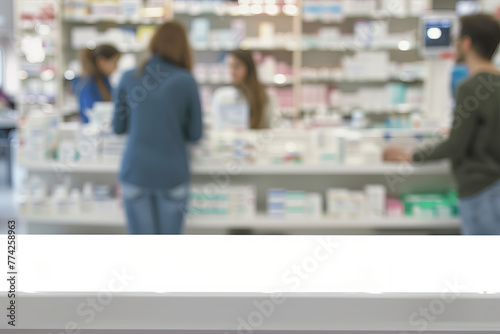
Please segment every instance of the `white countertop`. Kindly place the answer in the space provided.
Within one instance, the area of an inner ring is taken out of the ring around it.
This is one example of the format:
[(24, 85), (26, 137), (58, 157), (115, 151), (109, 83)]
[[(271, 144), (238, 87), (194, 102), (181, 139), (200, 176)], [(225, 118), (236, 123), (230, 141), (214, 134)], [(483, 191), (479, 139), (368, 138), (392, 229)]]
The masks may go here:
[[(235, 330), (261, 313), (263, 321), (255, 330), (419, 330), (423, 324), (419, 310), (427, 308), (436, 313), (426, 324), (428, 330), (500, 330), (500, 267), (496, 258), (500, 251), (500, 237), (347, 236), (42, 236), (18, 235), (18, 285), (19, 329), (50, 329), (63, 328), (71, 318), (83, 329), (106, 329)], [(85, 306), (88, 297), (102, 301), (102, 311), (88, 323)], [(268, 305), (272, 310), (269, 316), (260, 311), (258, 305)], [(6, 236), (1, 236), (0, 247), (7, 257)], [(8, 291), (7, 281), (2, 279), (0, 285), (2, 291)], [(6, 306), (6, 292), (0, 297)], [(3, 320), (0, 328), (8, 328)]]

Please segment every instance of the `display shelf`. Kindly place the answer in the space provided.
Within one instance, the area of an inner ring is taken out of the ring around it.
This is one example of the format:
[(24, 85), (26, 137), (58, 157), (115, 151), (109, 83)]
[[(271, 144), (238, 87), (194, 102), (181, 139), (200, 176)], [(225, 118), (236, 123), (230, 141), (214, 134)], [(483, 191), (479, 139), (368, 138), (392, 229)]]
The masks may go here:
[[(233, 176), (240, 175), (382, 175), (398, 173), (403, 171), (407, 171), (407, 164), (391, 163), (358, 166), (356, 165), (310, 165), (306, 164), (286, 165), (244, 165), (229, 174)], [(86, 173), (117, 173), (119, 169), (119, 163), (107, 164), (102, 163), (92, 164), (76, 163), (69, 165), (65, 165), (56, 161), (30, 162), (20, 160), (19, 165), (30, 171), (43, 172)], [(445, 175), (449, 174), (449, 164), (445, 163), (431, 163), (421, 166), (415, 167), (412, 175)], [(207, 175), (220, 172), (225, 172), (228, 167), (225, 165), (204, 165), (198, 161), (193, 163), (192, 172), (195, 175)]]
[[(117, 49), (122, 53), (135, 53), (139, 54), (142, 53), (147, 52), (147, 46), (137, 45), (116, 45)], [(78, 52), (82, 49), (73, 47), (70, 49), (74, 52)]]
[(316, 83), (321, 84), (325, 83), (338, 84), (338, 85), (343, 84), (353, 84), (362, 85), (367, 84), (365, 85), (376, 84), (384, 84), (392, 82), (396, 82), (408, 84), (419, 83), (424, 83), (425, 78), (417, 78), (409, 80), (404, 80), (400, 78), (394, 77), (393, 78), (383, 79), (368, 79), (370, 78), (362, 79), (349, 79), (345, 78), (341, 79), (303, 79), (300, 81), (304, 84), (314, 84)]
[(303, 19), (302, 17), (304, 23), (319, 23), (330, 24), (343, 23), (347, 19), (417, 19), (421, 17), (423, 13), (413, 13), (398, 15), (392, 14), (387, 11), (379, 11), (377, 12), (367, 13), (363, 14), (349, 13), (341, 14), (334, 18), (329, 19), (318, 16), (303, 14)]
[[(57, 50), (51, 50), (49, 51), (45, 50), (45, 56), (48, 57), (57, 57), (58, 55), (56, 51)], [(19, 50), (15, 52), (16, 56), (23, 58), (26, 58), (26, 55), (21, 51)]]
[[(201, 2), (199, 3), (194, 2), (194, 3), (185, 4), (181, 2), (177, 3), (174, 2), (173, 11), (175, 15), (197, 17), (201, 15), (213, 15), (219, 17), (264, 17), (271, 18), (279, 16), (290, 17), (294, 17), (299, 15), (300, 9), (295, 13), (288, 13), (285, 11), (279, 9), (280, 5), (274, 6), (273, 11), (266, 11), (266, 7), (262, 2), (260, 9), (256, 12), (251, 12), (251, 7), (247, 4), (242, 4), (239, 6), (235, 3), (231, 4), (225, 3), (218, 3), (212, 4), (207, 1), (206, 3)], [(276, 3), (274, 1), (271, 5)]]
[[(261, 83), (266, 86), (278, 86), (276, 87), (288, 86), (293, 85), (293, 81), (289, 80), (286, 81), (282, 83), (271, 82), (267, 82), (263, 81)], [(198, 81), (199, 86), (200, 85), (204, 85), (208, 86), (213, 85), (230, 85), (232, 84), (231, 81), (222, 81), (214, 82), (202, 81)]]
[(25, 168), (29, 171), (38, 172), (52, 172), (56, 173), (59, 171), (63, 171), (66, 173), (117, 173), (119, 168), (119, 163), (97, 163), (93, 164), (81, 163), (75, 163), (66, 165), (57, 161), (30, 161), (30, 162), (19, 160), (18, 163), (21, 167)]
[[(239, 12), (237, 4), (230, 6), (217, 4), (206, 6), (195, 5), (191, 4), (191, 6), (183, 5), (185, 6), (174, 5), (174, 14), (179, 15), (195, 16), (204, 15), (229, 16), (249, 17), (258, 16), (266, 16), (270, 17), (283, 16), (291, 17), (296, 15), (288, 15), (280, 11), (276, 14), (269, 14), (264, 11), (258, 14), (252, 13), (244, 14)], [(335, 18), (330, 19), (312, 15), (304, 15), (303, 20), (305, 22), (320, 22), (328, 24), (340, 23), (347, 19), (418, 19), (423, 14), (417, 13), (394, 14), (387, 10), (381, 10), (368, 13), (348, 13), (338, 14)]]
[(29, 75), (21, 79), (20, 80), (20, 81), (31, 80), (39, 80), (45, 82), (50, 82), (56, 80), (55, 78), (54, 78), (47, 80), (41, 78), (40, 75)]
[(117, 16), (103, 17), (94, 17), (90, 15), (77, 17), (65, 15), (62, 20), (66, 23), (79, 24), (90, 24), (109, 23), (116, 24), (145, 25), (149, 25), (158, 24), (164, 22), (165, 18), (147, 18), (143, 17), (131, 18)]
[[(333, 108), (326, 108), (332, 110), (344, 115), (350, 114), (353, 110), (361, 110), (367, 115), (384, 115), (401, 114), (420, 113), (424, 112), (423, 108), (405, 108), (383, 109), (379, 109), (375, 110), (375, 109), (369, 110), (371, 109), (365, 109), (358, 107), (359, 108), (345, 109), (341, 110)], [(319, 108), (301, 108), (301, 111), (305, 112), (309, 112), (317, 110)], [(388, 128), (387, 130), (392, 130)]]
[(41, 214), (21, 214), (20, 219), (30, 224), (45, 224), (82, 226), (125, 226), (125, 218), (123, 212), (117, 211), (119, 212), (108, 213), (104, 212), (98, 213), (83, 213), (76, 215), (67, 215), (59, 214), (61, 215), (43, 213)]
[[(306, 164), (288, 165), (250, 165), (244, 166), (238, 171), (229, 175), (383, 175), (396, 173), (400, 173), (406, 166), (396, 163), (390, 164), (376, 164), (359, 166), (355, 165), (310, 165)], [(413, 174), (418, 175), (444, 175), (449, 173), (449, 168), (447, 164), (431, 164), (424, 166), (416, 167)], [(210, 174), (220, 172), (225, 172), (226, 166), (204, 166), (200, 164), (196, 164), (191, 171), (195, 174)]]
[[(264, 214), (260, 214), (253, 218), (231, 217), (209, 217), (205, 218), (197, 217), (188, 217), (186, 221), (186, 228), (199, 229), (246, 229), (269, 230), (297, 230), (312, 229), (316, 230), (341, 229), (433, 229), (460, 228), (459, 218), (417, 218), (407, 217), (393, 218), (389, 217), (383, 218), (336, 219), (324, 217), (320, 218), (305, 217), (301, 218), (288, 218), (282, 219), (272, 218)], [(29, 214), (21, 215), (21, 219), (31, 224), (46, 224), (84, 226), (125, 226), (125, 218), (122, 210), (112, 213), (99, 213), (71, 215), (39, 214)]]
[(418, 44), (412, 41), (409, 46), (403, 50), (399, 48), (398, 43), (392, 43), (368, 46), (354, 45), (350, 42), (341, 43), (341, 42), (334, 45), (324, 46), (310, 46), (308, 45), (302, 46), (302, 51), (306, 52), (319, 51), (333, 51), (337, 52), (350, 51), (395, 51), (408, 52), (406, 51), (416, 50)]
[(32, 30), (36, 28), (38, 25), (42, 24), (50, 26), (53, 29), (56, 25), (56, 24), (53, 19), (47, 19), (45, 20), (37, 20), (29, 21), (25, 20), (21, 20), (20, 19), (18, 28), (24, 31), (28, 30)]
[[(243, 49), (251, 51), (284, 51), (291, 52), (299, 50), (298, 48), (291, 46), (289, 47), (285, 46), (281, 46), (262, 44), (244, 44), (244, 41), (240, 47)], [(228, 51), (234, 50), (237, 47), (231, 46), (224, 47), (204, 46), (193, 46), (193, 50), (198, 52), (205, 51), (217, 52)]]
[(187, 222), (187, 227), (192, 228), (207, 228), (234, 229), (239, 228), (243, 229), (286, 230), (294, 230), (313, 229), (317, 230), (340, 229), (431, 229), (458, 228), (460, 225), (458, 218), (450, 218), (424, 219), (403, 217), (399, 218), (382, 218), (376, 219), (364, 218), (348, 220), (350, 219), (315, 218), (307, 217), (302, 218), (284, 219), (271, 218), (264, 214), (262, 214), (253, 219), (245, 218), (190, 218)]
[(288, 15), (281, 12), (274, 14), (269, 14), (264, 12), (256, 14), (252, 13), (247, 14), (243, 14), (238, 12), (225, 9), (216, 9), (209, 11), (177, 10), (174, 10), (174, 15), (179, 16), (185, 16), (194, 17), (205, 16), (228, 17), (236, 17), (240, 18), (251, 17), (263, 17), (267, 19), (271, 19), (275, 17), (293, 17), (293, 15)]

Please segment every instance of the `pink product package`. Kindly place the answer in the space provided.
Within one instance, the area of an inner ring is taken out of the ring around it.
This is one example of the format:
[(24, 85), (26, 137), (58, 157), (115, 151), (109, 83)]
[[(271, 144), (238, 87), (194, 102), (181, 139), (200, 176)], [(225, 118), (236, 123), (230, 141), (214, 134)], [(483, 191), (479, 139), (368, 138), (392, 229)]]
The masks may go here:
[(404, 216), (404, 212), (405, 212), (403, 203), (400, 199), (392, 198), (388, 198), (386, 202), (386, 208), (387, 216), (390, 217), (400, 217)]

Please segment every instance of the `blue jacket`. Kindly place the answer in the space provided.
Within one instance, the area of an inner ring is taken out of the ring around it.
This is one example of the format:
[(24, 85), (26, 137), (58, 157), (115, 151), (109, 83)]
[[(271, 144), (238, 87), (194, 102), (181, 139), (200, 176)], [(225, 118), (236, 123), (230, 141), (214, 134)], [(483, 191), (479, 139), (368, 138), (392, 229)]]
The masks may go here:
[[(73, 88), (74, 93), (78, 96), (80, 109), (80, 113), (83, 123), (88, 123), (89, 121), (87, 114), (87, 111), (92, 109), (94, 102), (100, 102), (105, 101), (101, 94), (94, 78), (81, 77), (83, 78), (74, 79)], [(104, 82), (109, 91), (111, 92), (111, 86), (108, 78), (104, 76)]]
[(139, 74), (138, 69), (125, 72), (114, 94), (115, 109), (112, 122), (112, 126), (115, 133), (120, 134), (129, 133), (119, 176), (119, 180), (141, 187), (157, 189), (168, 189), (189, 181), (190, 177), (187, 144), (199, 140), (202, 136), (202, 114), (197, 83), (189, 71), (177, 67), (164, 61), (157, 56), (153, 56), (151, 60), (147, 63), (143, 72)]
[(469, 75), (468, 70), (465, 64), (461, 63), (457, 64), (455, 64), (452, 71), (451, 80), (451, 85), (452, 95), (455, 100), (456, 96), (457, 90), (459, 86)]

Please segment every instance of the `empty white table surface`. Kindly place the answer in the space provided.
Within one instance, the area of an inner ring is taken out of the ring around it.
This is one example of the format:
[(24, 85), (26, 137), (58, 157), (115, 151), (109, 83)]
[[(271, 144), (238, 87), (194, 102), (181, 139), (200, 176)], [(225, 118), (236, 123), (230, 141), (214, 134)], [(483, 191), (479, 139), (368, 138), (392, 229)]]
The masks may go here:
[[(500, 237), (430, 236), (141, 236), (88, 236), (66, 235), (55, 236), (19, 235), (17, 241), (17, 329), (57, 329), (72, 328), (98, 330), (206, 330), (246, 333), (274, 330), (403, 331), (500, 331)], [(0, 250), (4, 251), (5, 261), (2, 270), (7, 278), (7, 238), (4, 234), (0, 239)], [(0, 282), (2, 305), (9, 305), (7, 300), (8, 282), (3, 278)], [(6, 320), (2, 320), (0, 328), (10, 328)]]

